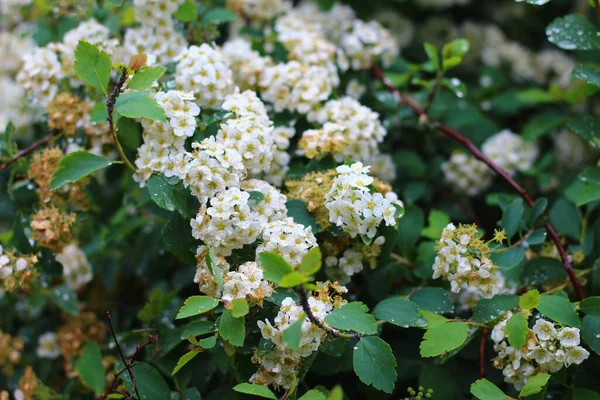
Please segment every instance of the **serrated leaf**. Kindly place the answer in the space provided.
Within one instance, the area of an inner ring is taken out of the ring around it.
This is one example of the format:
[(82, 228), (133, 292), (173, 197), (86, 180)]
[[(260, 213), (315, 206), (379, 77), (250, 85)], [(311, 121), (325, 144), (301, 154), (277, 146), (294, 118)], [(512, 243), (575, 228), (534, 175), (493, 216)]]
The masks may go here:
[(110, 56), (105, 52), (100, 50), (95, 46), (85, 41), (79, 41), (75, 50), (75, 57), (74, 68), (77, 75), (80, 79), (90, 86), (101, 91), (108, 96), (107, 89), (110, 78), (110, 73), (112, 66)]
[(99, 344), (97, 342), (91, 341), (85, 347), (83, 352), (76, 362), (76, 369), (80, 377), (86, 384), (89, 387), (97, 394), (103, 394), (105, 383), (105, 374), (102, 362), (102, 357)]
[(303, 277), (298, 273), (294, 271), (293, 271), (289, 273), (285, 275), (284, 275), (278, 283), (280, 287), (285, 288), (289, 288), (294, 287), (302, 283), (303, 281)]
[(117, 99), (115, 105), (115, 109), (120, 115), (131, 118), (146, 118), (152, 120), (157, 120), (162, 122), (166, 122), (166, 114), (162, 107), (147, 95), (143, 92), (128, 92), (120, 95)]
[(186, 318), (204, 313), (213, 309), (219, 304), (218, 300), (211, 297), (205, 296), (191, 296), (186, 299), (183, 306), (180, 309), (176, 317), (178, 319)]
[(427, 324), (426, 329), (428, 329), (436, 327), (444, 324), (448, 322), (450, 320), (449, 319), (435, 313), (429, 311), (423, 310), (419, 310), (419, 312), (424, 319), (425, 319)]
[(229, 301), (230, 307), (226, 307), (231, 310), (231, 315), (235, 318), (243, 317), (244, 316), (248, 314), (249, 310), (248, 304), (246, 300), (242, 298), (232, 300), (230, 303)]
[(547, 383), (550, 378), (550, 375), (546, 373), (539, 373), (534, 376), (529, 378), (519, 393), (519, 397), (525, 397), (533, 395), (539, 393)]
[(283, 338), (286, 343), (287, 347), (292, 350), (297, 350), (300, 344), (301, 337), (302, 333), (302, 324), (306, 318), (306, 314), (302, 313), (294, 323), (293, 323), (283, 331)]
[(166, 67), (160, 66), (151, 67), (145, 66), (135, 73), (129, 82), (127, 87), (134, 90), (144, 90), (152, 86), (154, 82), (155, 82), (163, 76), (166, 71)]
[(519, 306), (523, 309), (529, 310), (535, 308), (539, 305), (540, 301), (540, 295), (538, 289), (533, 289), (520, 296), (519, 302)]
[(360, 302), (350, 302), (334, 310), (325, 317), (325, 322), (335, 328), (342, 330), (349, 330), (366, 334), (373, 334), (377, 333), (377, 327), (375, 319), (372, 315), (368, 314), (368, 307), (364, 304)]
[(271, 252), (261, 252), (259, 255), (260, 264), (264, 271), (264, 279), (271, 281), (275, 283), (279, 283), (284, 276), (294, 271), (293, 269), (289, 264), (283, 257), (275, 253)]
[(319, 247), (314, 247), (308, 251), (306, 255), (302, 258), (301, 263), (299, 268), (300, 272), (306, 275), (312, 275), (319, 271), (321, 267), (322, 262), (322, 258), (321, 251)]
[(508, 396), (500, 389), (490, 381), (486, 379), (479, 379), (472, 384), (470, 388), (470, 392), (478, 399), (483, 400), (507, 400), (512, 398)]
[(560, 296), (552, 295), (543, 295), (540, 299), (540, 304), (535, 308), (550, 319), (567, 326), (575, 327), (579, 328), (581, 326), (579, 318), (573, 306), (568, 299)]
[(427, 329), (424, 335), (423, 340), (420, 345), (420, 353), (422, 357), (434, 357), (445, 353), (461, 346), (467, 339), (469, 328), (467, 323), (459, 322), (446, 322), (448, 323)]
[(526, 341), (528, 330), (527, 320), (522, 313), (516, 313), (511, 316), (506, 325), (505, 330), (510, 345), (516, 349), (521, 349)]
[(519, 297), (515, 295), (498, 294), (489, 299), (481, 299), (475, 306), (473, 315), (471, 319), (476, 322), (483, 323), (489, 323), (499, 318), (507, 312), (515, 308), (519, 305)]
[(379, 337), (373, 336), (363, 336), (359, 341), (354, 348), (353, 359), (353, 368), (360, 380), (364, 383), (387, 393), (392, 393), (395, 385), (396, 377), (396, 360), (389, 345)]
[(423, 328), (427, 327), (427, 322), (419, 312), (419, 306), (415, 303), (406, 299), (398, 297), (393, 297), (382, 301), (376, 305), (373, 311), (373, 316), (378, 319), (384, 320), (398, 326), (407, 327), (418, 327)]
[(190, 361), (196, 356), (200, 353), (197, 351), (192, 350), (182, 356), (181, 356), (171, 374), (173, 376)]
[(219, 319), (219, 335), (224, 339), (228, 341), (231, 345), (238, 346), (243, 346), (245, 338), (245, 321), (243, 317), (239, 318), (234, 318), (229, 310), (225, 309)]
[(428, 217), (428, 226), (422, 230), (421, 235), (430, 239), (435, 240), (439, 240), (441, 236), (443, 229), (450, 223), (450, 219), (447, 214), (441, 211), (436, 210), (432, 210)]
[(268, 387), (260, 385), (247, 383), (241, 383), (232, 388), (237, 392), (259, 397), (270, 399), (277, 400), (276, 396)]
[(594, 296), (586, 298), (580, 302), (579, 307), (582, 312), (588, 315), (596, 316), (600, 316), (600, 296)]
[(114, 161), (108, 159), (85, 151), (76, 151), (65, 156), (59, 163), (59, 168), (54, 174), (50, 186), (50, 190), (55, 190), (67, 184), (76, 182), (86, 177), (92, 173), (108, 166), (112, 165)]
[(546, 29), (546, 34), (550, 42), (565, 50), (592, 50), (600, 47), (600, 38), (598, 37), (597, 30), (592, 23), (587, 20), (583, 15), (577, 14), (571, 14), (564, 17), (555, 19)]

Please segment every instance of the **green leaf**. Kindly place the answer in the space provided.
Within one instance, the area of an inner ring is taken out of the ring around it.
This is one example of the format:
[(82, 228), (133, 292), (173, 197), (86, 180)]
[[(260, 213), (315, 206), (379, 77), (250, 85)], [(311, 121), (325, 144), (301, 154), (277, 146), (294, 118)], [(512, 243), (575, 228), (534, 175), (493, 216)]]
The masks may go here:
[(242, 317), (248, 314), (249, 310), (248, 304), (246, 300), (242, 298), (232, 300), (229, 304), (230, 304), (230, 308), (231, 314), (234, 318), (237, 318)]
[(490, 257), (493, 263), (505, 269), (510, 269), (518, 265), (523, 259), (525, 255), (525, 250), (521, 247), (517, 247), (515, 248), (508, 248), (502, 251), (493, 252)]
[(518, 231), (521, 224), (524, 211), (524, 205), (522, 199), (519, 198), (514, 200), (504, 209), (502, 217), (502, 227), (504, 228), (506, 235), (509, 239)]
[(283, 331), (283, 338), (286, 343), (287, 347), (292, 350), (297, 350), (300, 344), (301, 337), (302, 333), (302, 324), (306, 318), (306, 314), (302, 313), (296, 321)]
[(600, 185), (596, 184), (587, 184), (582, 192), (578, 196), (575, 204), (579, 207), (594, 201), (600, 200)]
[(100, 50), (95, 46), (85, 41), (79, 41), (75, 50), (75, 57), (74, 68), (78, 77), (88, 85), (101, 91), (106, 95), (108, 95), (107, 89), (110, 78), (111, 66), (111, 60), (109, 55), (105, 52)]
[(105, 383), (105, 374), (102, 362), (102, 357), (99, 344), (97, 342), (91, 341), (85, 347), (83, 352), (76, 363), (76, 369), (80, 377), (83, 381), (89, 387), (97, 394), (103, 394)]
[(206, 246), (207, 251), (206, 255), (206, 259), (207, 265), (212, 276), (215, 280), (219, 289), (222, 290), (224, 285), (223, 277), (215, 259), (212, 249), (207, 243)]
[(197, 355), (200, 353), (197, 351), (192, 350), (182, 356), (181, 356), (171, 374), (172, 376), (174, 375), (190, 361)]
[(568, 299), (560, 296), (552, 295), (543, 295), (540, 299), (540, 304), (535, 308), (547, 317), (561, 324), (579, 328), (580, 326), (580, 320), (573, 306)]
[(376, 305), (373, 311), (373, 316), (378, 319), (386, 321), (398, 326), (406, 327), (416, 327), (423, 328), (427, 327), (427, 322), (419, 312), (419, 306), (415, 303), (409, 300), (399, 297), (393, 297), (382, 301)]
[[(151, 199), (160, 207), (169, 211), (178, 211), (182, 210), (186, 214), (187, 206), (187, 199), (188, 193), (181, 183), (180, 181), (178, 185), (170, 185), (162, 175), (152, 175), (147, 184)], [(190, 217), (185, 215), (181, 215), (185, 217)]]
[(243, 346), (245, 338), (245, 322), (244, 318), (235, 318), (229, 310), (225, 309), (219, 319), (219, 335), (224, 339), (228, 341), (231, 345), (238, 346)]
[(554, 204), (549, 213), (550, 221), (558, 231), (567, 235), (577, 240), (579, 240), (581, 233), (581, 222), (579, 214), (575, 206), (564, 199), (560, 197)]
[(189, 22), (197, 20), (198, 16), (197, 6), (193, 0), (187, 0), (182, 4), (181, 4), (177, 11), (172, 16), (180, 21)]
[(335, 328), (342, 330), (349, 330), (366, 334), (377, 334), (377, 327), (375, 319), (372, 315), (368, 314), (368, 307), (360, 302), (350, 302), (334, 310), (326, 316), (325, 321), (327, 323)]
[(103, 123), (107, 122), (108, 117), (108, 113), (106, 108), (106, 104), (103, 102), (99, 102), (101, 103), (96, 103), (90, 112), (90, 121), (93, 123)]
[(271, 281), (275, 283), (279, 283), (284, 276), (294, 271), (293, 269), (289, 264), (283, 257), (273, 252), (261, 252), (259, 255), (260, 264), (264, 271), (264, 279)]
[(507, 312), (515, 308), (519, 305), (519, 297), (515, 295), (498, 294), (489, 299), (481, 299), (476, 305), (474, 309), (474, 313), (471, 319), (476, 322), (483, 323), (489, 323), (499, 318)]
[(596, 353), (600, 355), (600, 337), (598, 334), (600, 331), (600, 317), (590, 315), (586, 315), (583, 319), (582, 336), (585, 343), (591, 349)]
[(213, 23), (217, 24), (231, 22), (235, 21), (238, 17), (236, 13), (230, 10), (225, 8), (216, 7), (212, 8), (204, 15), (203, 20), (205, 24)]
[(67, 184), (76, 182), (86, 177), (92, 173), (108, 166), (112, 165), (114, 161), (108, 159), (85, 151), (76, 151), (65, 156), (59, 163), (59, 169), (55, 172), (50, 185), (50, 190), (55, 190)]
[(432, 68), (434, 71), (438, 71), (440, 68), (440, 63), (439, 54), (437, 48), (432, 44), (428, 42), (425, 42), (423, 46), (424, 46), (425, 53), (426, 53)]
[(189, 387), (183, 392), (181, 396), (181, 400), (201, 400), (201, 396), (200, 393), (197, 388), (193, 387)]
[(443, 325), (449, 321), (449, 319), (435, 313), (424, 310), (419, 310), (419, 312), (424, 319), (426, 320), (427, 324), (426, 329), (428, 329)]
[(594, 296), (592, 297), (588, 297), (581, 301), (579, 307), (581, 311), (588, 315), (596, 316), (600, 316), (600, 296)]
[(51, 289), (49, 298), (54, 304), (64, 311), (74, 316), (79, 316), (79, 304), (78, 300), (77, 295), (70, 286), (64, 284), (55, 287)]
[(589, 167), (579, 174), (579, 179), (584, 182), (589, 183), (600, 184), (600, 167)]
[(280, 287), (287, 288), (295, 287), (296, 286), (302, 283), (303, 279), (302, 275), (301, 275), (297, 272), (293, 271), (289, 273), (285, 275), (284, 275), (278, 283)]
[(416, 291), (410, 295), (409, 299), (417, 304), (421, 309), (440, 314), (451, 313), (454, 311), (454, 306), (448, 295), (448, 292), (440, 288), (434, 287), (425, 287)]
[(152, 99), (148, 97), (148, 95), (142, 92), (132, 92), (121, 94), (117, 99), (115, 105), (115, 110), (123, 116), (131, 118), (144, 118), (166, 122), (166, 115), (163, 109)]
[(533, 395), (539, 393), (547, 383), (550, 378), (550, 375), (546, 373), (539, 373), (534, 376), (529, 378), (519, 393), (519, 397), (525, 397)]
[(213, 332), (216, 330), (213, 322), (205, 320), (200, 320), (198, 321), (194, 321), (187, 325), (184, 331), (180, 336), (181, 340), (185, 340), (189, 335), (198, 336)]
[(535, 286), (558, 279), (565, 278), (566, 276), (562, 263), (556, 259), (547, 257), (536, 257), (525, 262), (521, 274), (521, 278), (526, 285)]
[[(146, 363), (140, 363), (133, 366), (132, 371), (136, 381), (136, 387), (141, 399), (146, 400), (164, 400), (170, 398), (170, 392), (169, 387), (162, 376), (155, 367)], [(133, 389), (133, 385), (131, 381), (131, 378), (127, 372), (120, 374), (126, 388), (130, 393)], [(119, 361), (115, 365), (117, 371), (123, 368), (123, 363)]]
[(297, 400), (328, 400), (326, 395), (323, 393), (315, 389), (314, 389), (307, 392), (301, 397)]
[(583, 138), (587, 142), (589, 142), (596, 148), (600, 147), (600, 118), (594, 117), (587, 115), (577, 117), (568, 124), (568, 128)]
[(397, 245), (403, 254), (405, 254), (411, 250), (418, 240), (425, 221), (423, 212), (419, 207), (413, 206), (407, 206), (404, 217), (397, 222)]
[(317, 220), (307, 209), (306, 203), (301, 200), (297, 199), (291, 199), (286, 202), (287, 215), (293, 218), (295, 222), (302, 225), (306, 227), (310, 226), (313, 234), (319, 233), (322, 229), (318, 224)]
[(457, 39), (444, 45), (443, 50), (443, 58), (458, 57), (463, 57), (469, 50), (469, 41), (466, 39)]
[(547, 199), (542, 197), (537, 199), (536, 200), (531, 208), (530, 215), (530, 222), (529, 220), (530, 225), (534, 225), (535, 223), (547, 208), (548, 201)]
[(478, 399), (483, 400), (503, 400), (512, 399), (511, 397), (507, 396), (504, 392), (491, 382), (488, 380), (483, 378), (476, 381), (471, 385), (470, 390), (471, 394)]
[(178, 257), (183, 261), (189, 264), (195, 264), (196, 260), (195, 256), (198, 245), (197, 241), (192, 236), (189, 220), (174, 212), (171, 215), (167, 223), (161, 231), (161, 236), (165, 245), (169, 251)]
[(176, 317), (178, 319), (186, 318), (204, 313), (213, 309), (219, 304), (218, 300), (211, 297), (205, 296), (190, 296), (185, 300), (184, 304), (180, 309)]
[(163, 76), (166, 71), (166, 67), (160, 66), (151, 67), (145, 66), (135, 73), (131, 80), (129, 82), (127, 86), (128, 88), (139, 91), (144, 90), (152, 86), (154, 82), (155, 82)]
[(555, 19), (546, 29), (546, 34), (550, 42), (565, 50), (592, 50), (600, 47), (600, 38), (598, 37), (597, 30), (583, 15), (577, 14), (571, 14), (561, 18)]
[(309, 250), (307, 254), (302, 258), (300, 266), (300, 272), (306, 275), (313, 275), (321, 269), (322, 261), (322, 255), (319, 247), (314, 247)]
[(538, 289), (533, 289), (520, 296), (519, 305), (522, 309), (526, 309), (529, 310), (537, 307), (540, 303), (540, 295)]
[(527, 320), (522, 313), (515, 313), (508, 321), (505, 328), (510, 345), (516, 349), (521, 349), (526, 341), (528, 331), (528, 327)]
[(573, 390), (573, 400), (600, 400), (600, 394), (594, 390), (581, 388), (576, 388), (574, 389)]
[(214, 335), (207, 338), (201, 339), (199, 342), (199, 344), (202, 348), (207, 349), (214, 348), (216, 344), (217, 336), (218, 335)]
[[(15, 215), (12, 228), (13, 238), (14, 245), (17, 250), (25, 254), (33, 252), (33, 248), (25, 232), (24, 226), (25, 227), (24, 223), (23, 211), (18, 211)], [(25, 223), (29, 224), (29, 222), (25, 222)]]
[(420, 345), (420, 353), (422, 357), (434, 357), (445, 353), (461, 346), (467, 339), (469, 327), (467, 323), (459, 322), (447, 322), (445, 324), (430, 328), (425, 332), (423, 340)]
[(389, 345), (379, 337), (373, 336), (363, 336), (354, 348), (353, 359), (353, 367), (356, 374), (362, 382), (384, 392), (392, 394), (397, 376), (396, 371), (396, 360)]
[(441, 211), (436, 210), (432, 210), (428, 217), (428, 226), (422, 230), (421, 235), (428, 238), (435, 240), (439, 240), (441, 236), (443, 229), (450, 223), (450, 219), (447, 214)]
[(316, 2), (321, 10), (326, 11), (332, 10), (331, 9), (338, 0), (316, 0)]
[(600, 69), (594, 66), (589, 65), (579, 64), (572, 70), (571, 76), (577, 79), (583, 80), (593, 85), (600, 86)]
[(236, 385), (233, 389), (234, 391), (259, 397), (270, 399), (277, 400), (276, 396), (268, 387), (260, 385), (247, 383), (243, 383)]
[(558, 113), (554, 110), (552, 111), (546, 111), (538, 113), (531, 118), (524, 127), (521, 135), (524, 140), (529, 142), (534, 141), (555, 130), (567, 121), (564, 114)]

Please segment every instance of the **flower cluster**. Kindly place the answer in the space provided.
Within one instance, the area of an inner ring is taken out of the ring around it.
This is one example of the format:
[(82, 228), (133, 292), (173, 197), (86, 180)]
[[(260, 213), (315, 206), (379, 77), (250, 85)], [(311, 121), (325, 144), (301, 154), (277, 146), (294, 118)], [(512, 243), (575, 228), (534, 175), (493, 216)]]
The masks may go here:
[(13, 336), (0, 330), (0, 371), (5, 375), (9, 376), (13, 374), (15, 366), (19, 364), (21, 360), (24, 347), (23, 339), (17, 336)]
[(310, 228), (297, 223), (291, 218), (287, 218), (283, 220), (278, 220), (265, 225), (261, 238), (262, 242), (257, 248), (256, 252), (257, 256), (264, 251), (268, 251), (276, 253), (282, 256), (290, 265), (294, 266), (299, 265), (302, 259), (310, 249), (317, 246), (317, 241)]
[(224, 282), (223, 293), (221, 297), (224, 301), (229, 301), (240, 298), (245, 299), (252, 302), (259, 303), (263, 298), (271, 296), (273, 292), (272, 288), (266, 280), (263, 280), (263, 270), (256, 262), (250, 261), (239, 266), (237, 271), (231, 271), (226, 273), (223, 278)]
[(70, 242), (72, 234), (71, 228), (76, 219), (76, 214), (63, 212), (53, 205), (52, 206), (41, 208), (32, 216), (30, 225), (33, 230), (31, 235), (32, 239), (36, 241), (43, 247), (49, 248), (59, 252)]
[(93, 275), (92, 268), (84, 252), (74, 243), (69, 243), (62, 251), (62, 252), (56, 255), (56, 260), (62, 264), (63, 268), (63, 275), (66, 283), (76, 291), (82, 288), (93, 279)]
[(175, 76), (175, 80), (180, 90), (187, 92), (193, 92), (197, 102), (201, 107), (205, 106), (209, 108), (219, 108), (226, 96), (232, 92), (234, 87), (233, 78), (233, 73), (226, 59), (220, 50), (203, 43), (200, 46), (192, 45), (179, 55)]
[(60, 356), (60, 348), (58, 342), (58, 337), (56, 333), (52, 332), (46, 332), (38, 337), (38, 345), (36, 351), (37, 356), (41, 358), (49, 358), (54, 359)]
[(454, 186), (457, 192), (465, 193), (470, 196), (474, 196), (482, 192), (490, 186), (493, 176), (489, 169), (485, 164), (474, 157), (461, 152), (454, 152), (446, 162), (442, 163), (441, 168), (444, 174), (444, 177), (447, 183)]
[(488, 298), (496, 294), (499, 287), (499, 276), (497, 272), (498, 267), (493, 264), (489, 257), (491, 253), (487, 243), (482, 241), (475, 225), (461, 225), (457, 228), (454, 224), (450, 223), (443, 231), (441, 237), (436, 246), (437, 255), (433, 267), (433, 279), (443, 277), (450, 281), (452, 292), (459, 293), (464, 285), (476, 289), (484, 297)]
[(46, 107), (54, 98), (58, 92), (58, 85), (60, 81), (64, 76), (61, 64), (56, 53), (48, 48), (35, 48), (32, 52), (26, 53), (23, 57), (23, 65), (16, 77), (17, 83), (31, 96), (33, 101), (42, 107)]
[(269, 57), (262, 57), (257, 51), (253, 50), (249, 41), (241, 37), (229, 41), (224, 44), (222, 48), (222, 54), (229, 63), (232, 69), (234, 83), (239, 86), (241, 90), (250, 89), (256, 89), (261, 75), (266, 66), (270, 63)]
[(393, 192), (389, 192), (384, 195), (378, 192), (372, 193), (369, 188), (374, 179), (368, 175), (369, 167), (364, 167), (362, 163), (358, 162), (348, 166), (344, 165), (337, 167), (338, 176), (336, 177), (330, 190), (325, 197), (325, 206), (329, 212), (329, 221), (342, 229), (352, 237), (359, 235), (373, 240), (379, 226), (383, 221), (388, 226), (393, 226), (397, 223), (395, 218), (398, 207), (402, 208), (402, 204)]
[(17, 289), (27, 289), (29, 283), (35, 279), (38, 275), (33, 268), (38, 261), (35, 255), (28, 256), (24, 255), (17, 256), (11, 251), (5, 250), (0, 244), (0, 289), (10, 291)]
[(185, 136), (189, 137), (193, 135), (196, 127), (196, 121), (194, 117), (200, 114), (200, 108), (193, 102), (194, 98), (193, 92), (187, 93), (175, 90), (170, 90), (167, 92), (158, 92), (154, 97), (157, 103), (163, 108), (168, 119), (174, 135), (180, 137)]
[(554, 373), (573, 364), (580, 364), (589, 357), (589, 352), (580, 345), (580, 329), (570, 327), (561, 327), (542, 318), (537, 319), (533, 327), (528, 332), (525, 345), (519, 349), (512, 347), (508, 342), (506, 327), (507, 322), (513, 314), (509, 311), (504, 318), (492, 330), (491, 337), (494, 343), (494, 350), (499, 354), (494, 360), (494, 366), (502, 370), (505, 381), (514, 385), (519, 391), (527, 381), (538, 372), (547, 372)]

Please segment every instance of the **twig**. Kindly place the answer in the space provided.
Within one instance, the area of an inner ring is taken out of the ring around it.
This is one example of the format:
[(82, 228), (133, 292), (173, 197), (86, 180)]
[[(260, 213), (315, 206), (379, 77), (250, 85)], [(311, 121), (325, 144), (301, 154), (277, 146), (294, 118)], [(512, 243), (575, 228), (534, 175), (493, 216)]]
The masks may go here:
[(130, 362), (126, 361), (123, 353), (115, 333), (112, 323), (111, 315), (109, 311), (107, 311), (106, 314), (109, 323), (109, 327), (112, 335), (120, 356), (121, 361), (123, 362), (128, 373), (131, 379), (132, 385), (132, 392), (128, 399), (131, 399), (134, 392), (140, 400), (141, 398), (138, 392), (136, 383), (134, 375), (131, 367), (131, 363), (133, 359), (137, 354), (140, 349), (140, 346), (137, 347), (135, 352)]
[(296, 289), (298, 293), (301, 306), (310, 321), (324, 331), (329, 335), (335, 338), (341, 337), (355, 339), (360, 339), (361, 334), (357, 332), (350, 333), (350, 334), (342, 332), (332, 328), (327, 324), (317, 318), (312, 311), (309, 304), (308, 299), (308, 295), (306, 291), (302, 285), (298, 285)]
[(136, 172), (136, 169), (131, 163), (126, 156), (122, 147), (118, 139), (114, 125), (113, 117), (115, 104), (118, 97), (121, 93), (128, 76), (127, 72), (125, 68), (123, 68), (122, 74), (116, 83), (111, 94), (106, 101), (106, 105), (108, 116), (109, 128), (114, 141), (118, 152), (122, 160), (125, 164), (132, 172)]
[(599, 19), (600, 19), (600, 0), (594, 0), (594, 3), (597, 14)]
[(5, 163), (0, 166), (0, 171), (2, 171), (10, 165), (31, 152), (37, 148), (49, 142), (53, 135), (54, 134), (50, 134), (45, 137), (29, 146), (21, 150)]
[(486, 339), (488, 332), (488, 328), (484, 328), (483, 330), (481, 339), (480, 344), (480, 374), (480, 378), (485, 378), (485, 353)]
[[(403, 96), (385, 77), (382, 71), (378, 66), (373, 69), (374, 74), (382, 83), (387, 90), (393, 93), (397, 101), (401, 102), (419, 116), (424, 118), (441, 132), (460, 143), (470, 151), (473, 156), (483, 162), (492, 170), (509, 184), (523, 199), (529, 207), (533, 206), (534, 202), (527, 192), (505, 171), (499, 167), (490, 159), (486, 156), (467, 138), (458, 132), (443, 124), (436, 120), (410, 101), (407, 97)], [(560, 237), (551, 223), (547, 222), (545, 226), (548, 235), (556, 247), (563, 263), (564, 268), (570, 279), (579, 299), (582, 300), (585, 296), (562, 244)]]

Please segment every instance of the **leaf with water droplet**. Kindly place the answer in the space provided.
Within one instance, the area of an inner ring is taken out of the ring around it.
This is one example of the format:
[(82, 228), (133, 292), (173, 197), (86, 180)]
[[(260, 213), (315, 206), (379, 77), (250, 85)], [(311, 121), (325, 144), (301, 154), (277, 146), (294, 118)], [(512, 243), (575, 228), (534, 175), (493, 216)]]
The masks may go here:
[(550, 42), (555, 44), (559, 47), (566, 50), (592, 50), (600, 48), (600, 39), (598, 36), (597, 30), (592, 23), (587, 20), (583, 15), (577, 14), (571, 14), (561, 18), (555, 19), (546, 29), (546, 34)]

